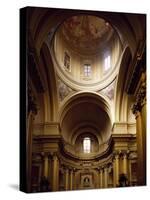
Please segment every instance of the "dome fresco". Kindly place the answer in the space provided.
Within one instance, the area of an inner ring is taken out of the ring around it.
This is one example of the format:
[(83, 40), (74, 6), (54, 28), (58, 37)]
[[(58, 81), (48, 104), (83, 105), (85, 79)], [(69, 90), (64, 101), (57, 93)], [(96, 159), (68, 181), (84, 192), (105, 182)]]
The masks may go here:
[(88, 50), (89, 52), (94, 51), (98, 48), (104, 43), (102, 42), (107, 42), (114, 32), (110, 24), (103, 19), (100, 18), (95, 16), (87, 15), (77, 15), (79, 16), (74, 16), (66, 20), (61, 27), (63, 35), (66, 41), (70, 43), (71, 42), (72, 47), (76, 49), (77, 51), (81, 51), (84, 52)]

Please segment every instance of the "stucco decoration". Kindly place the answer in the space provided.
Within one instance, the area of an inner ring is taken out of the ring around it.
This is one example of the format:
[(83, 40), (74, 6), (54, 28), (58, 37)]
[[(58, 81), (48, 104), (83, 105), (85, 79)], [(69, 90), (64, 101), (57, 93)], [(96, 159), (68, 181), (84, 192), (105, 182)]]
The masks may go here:
[(106, 96), (111, 100), (115, 99), (114, 98), (115, 89), (116, 79), (112, 82), (112, 83), (102, 90), (98, 92)]
[(69, 95), (69, 93), (73, 91), (70, 87), (69, 87), (63, 82), (59, 79), (58, 80), (58, 86), (59, 100), (60, 102), (64, 100), (65, 97)]

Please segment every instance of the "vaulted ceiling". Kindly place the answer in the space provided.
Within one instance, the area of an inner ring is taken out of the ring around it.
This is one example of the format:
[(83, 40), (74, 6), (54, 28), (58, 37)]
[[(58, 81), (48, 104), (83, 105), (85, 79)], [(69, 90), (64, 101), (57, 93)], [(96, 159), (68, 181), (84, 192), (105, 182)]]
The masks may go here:
[(78, 15), (70, 18), (65, 21), (60, 27), (60, 31), (61, 31), (66, 42), (71, 45), (73, 49), (79, 53), (83, 53), (89, 52), (87, 53), (92, 53), (96, 52), (101, 49), (102, 45), (107, 44), (107, 43), (111, 37), (114, 32), (114, 31), (110, 24), (103, 19), (95, 16), (89, 15)]

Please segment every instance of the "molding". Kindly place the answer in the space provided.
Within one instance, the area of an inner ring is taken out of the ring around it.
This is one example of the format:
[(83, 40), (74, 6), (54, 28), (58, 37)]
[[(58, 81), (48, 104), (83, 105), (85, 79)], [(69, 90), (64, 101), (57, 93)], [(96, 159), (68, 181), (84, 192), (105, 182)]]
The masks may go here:
[(108, 156), (108, 154), (109, 156), (112, 150), (113, 144), (112, 138), (110, 138), (107, 143), (104, 144), (104, 148), (103, 151), (100, 151), (95, 153), (91, 153), (86, 156), (85, 154), (81, 155), (78, 154), (77, 156), (74, 151), (73, 153), (70, 148), (68, 150), (65, 145), (66, 144), (64, 140), (62, 140), (61, 147), (61, 151), (63, 156), (65, 156), (70, 159), (81, 161), (88, 161), (99, 160), (104, 158)]
[(134, 139), (132, 140), (136, 139), (136, 135), (134, 134), (116, 134), (114, 133), (113, 132), (112, 137), (115, 141), (117, 139), (121, 140), (119, 139), (123, 140), (127, 140)]
[(50, 53), (52, 56), (52, 60), (56, 70), (57, 76), (61, 77), (61, 78), (64, 82), (64, 83), (69, 85), (73, 90), (81, 91), (82, 90), (87, 90), (87, 87), (89, 91), (97, 91), (101, 90), (105, 88), (114, 80), (118, 73), (118, 71), (123, 54), (122, 52), (116, 64), (113, 69), (108, 72), (101, 80), (95, 83), (91, 83), (87, 84), (88, 83), (82, 83), (75, 80), (68, 74), (65, 73), (65, 70), (64, 70), (60, 67), (55, 55), (55, 53), (53, 47), (50, 47), (50, 44), (49, 47)]
[[(124, 135), (127, 134), (127, 135), (130, 134), (131, 129), (133, 129), (136, 125), (136, 123), (121, 122), (115, 122), (112, 127), (112, 134), (117, 134), (115, 135), (120, 134)], [(133, 132), (132, 134), (134, 134)]]
[[(34, 125), (35, 133), (35, 135), (52, 135), (50, 134), (55, 135), (60, 135), (60, 124), (57, 122), (46, 122), (44, 123), (39, 123)], [(40, 131), (37, 129), (40, 129), (41, 132), (39, 134), (35, 132), (38, 130), (38, 132)]]

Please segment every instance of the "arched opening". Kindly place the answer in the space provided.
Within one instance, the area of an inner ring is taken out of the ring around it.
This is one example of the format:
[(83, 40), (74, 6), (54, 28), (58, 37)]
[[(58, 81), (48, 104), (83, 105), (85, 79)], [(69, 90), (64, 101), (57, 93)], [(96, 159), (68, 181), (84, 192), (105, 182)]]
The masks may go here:
[(108, 143), (111, 137), (111, 121), (109, 113), (109, 108), (104, 99), (96, 94), (90, 93), (80, 93), (74, 96), (64, 105), (62, 110), (60, 111), (61, 133), (62, 136), (66, 145), (67, 151), (70, 151), (71, 155), (83, 157), (89, 156), (91, 157), (99, 153), (103, 153), (108, 147)]
[(86, 153), (90, 153), (91, 151), (91, 141), (90, 137), (84, 137), (83, 140), (83, 152)]

